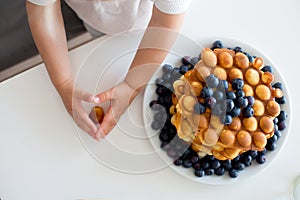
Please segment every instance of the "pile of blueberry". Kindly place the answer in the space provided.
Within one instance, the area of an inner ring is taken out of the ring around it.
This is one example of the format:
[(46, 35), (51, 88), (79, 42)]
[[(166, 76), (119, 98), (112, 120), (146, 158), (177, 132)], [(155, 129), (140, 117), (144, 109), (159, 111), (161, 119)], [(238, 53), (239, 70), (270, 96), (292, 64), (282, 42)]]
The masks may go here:
[[(161, 147), (173, 161), (174, 165), (186, 168), (192, 168), (196, 177), (200, 177), (212, 175), (222, 176), (227, 172), (230, 177), (234, 178), (238, 177), (239, 172), (252, 165), (253, 161), (259, 164), (264, 164), (266, 161), (266, 152), (275, 150), (277, 140), (281, 137), (281, 133), (287, 126), (286, 121), (287, 117), (287, 113), (282, 110), (279, 115), (274, 120), (275, 131), (273, 136), (267, 140), (267, 145), (263, 151), (250, 150), (241, 154), (232, 160), (228, 160), (222, 161), (217, 159), (210, 155), (203, 157), (199, 157), (197, 153), (191, 148), (190, 144), (182, 140), (178, 137), (176, 128), (171, 122), (171, 115), (169, 111), (172, 104), (173, 82), (177, 80), (188, 71), (193, 69), (201, 56), (192, 58), (188, 56), (184, 56), (181, 60), (183, 64), (179, 67), (173, 67), (168, 64), (162, 66), (163, 75), (156, 79), (156, 89), (157, 99), (150, 102), (150, 107), (155, 112), (151, 126), (155, 130), (159, 130), (159, 138), (161, 142)], [(228, 81), (220, 80), (215, 76), (211, 75), (206, 78), (206, 85), (201, 92), (201, 97), (205, 99), (204, 103), (197, 103), (194, 108), (195, 112), (201, 114), (205, 112), (206, 108), (211, 108), (214, 115), (219, 116), (224, 125), (228, 125), (232, 122), (232, 118), (242, 114), (245, 117), (252, 117), (254, 112), (252, 107), (254, 103), (254, 98), (250, 96), (246, 96), (242, 90), (244, 83), (242, 79), (234, 79), (231, 84), (234, 91), (228, 91)], [(248, 56), (250, 63), (254, 60), (255, 56), (250, 55), (243, 51), (241, 47), (236, 47), (232, 50), (236, 52), (241, 52)], [(214, 42), (211, 49), (220, 48), (224, 48), (223, 43), (219, 40)], [(286, 100), (284, 96), (275, 100), (280, 104), (285, 104)], [(260, 70), (273, 72), (272, 66), (265, 66)], [(282, 83), (278, 82), (271, 87), (283, 89)]]
[(204, 98), (206, 102), (202, 103), (198, 102), (199, 103), (195, 104), (194, 111), (199, 114), (202, 114), (206, 112), (206, 108), (212, 109), (212, 113), (216, 116), (220, 116), (220, 121), (225, 125), (230, 125), (232, 121), (232, 118), (238, 116), (242, 113), (244, 118), (248, 118), (252, 117), (254, 113), (253, 106), (255, 100), (253, 96), (246, 96), (242, 89), (244, 85), (244, 81), (240, 78), (234, 79), (232, 83), (232, 87), (235, 91), (228, 91), (228, 82), (225, 80), (219, 80), (216, 76), (212, 74), (207, 77), (205, 81), (206, 81), (207, 86), (205, 86), (201, 92), (200, 97)]

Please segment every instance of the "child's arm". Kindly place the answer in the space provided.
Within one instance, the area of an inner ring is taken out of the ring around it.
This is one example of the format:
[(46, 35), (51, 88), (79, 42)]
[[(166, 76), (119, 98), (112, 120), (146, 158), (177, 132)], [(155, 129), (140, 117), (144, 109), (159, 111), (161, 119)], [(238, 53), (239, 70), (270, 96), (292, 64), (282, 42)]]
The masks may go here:
[(129, 71), (124, 81), (120, 84), (103, 93), (96, 95), (100, 98), (100, 102), (111, 101), (111, 104), (97, 133), (96, 137), (100, 137), (109, 133), (114, 127), (118, 120), (139, 92), (144, 88), (151, 78), (153, 74), (162, 63), (175, 40), (184, 18), (184, 14), (166, 14), (160, 11), (154, 6), (152, 17), (134, 58)]
[(68, 112), (72, 116), (79, 127), (90, 134), (91, 136), (95, 138), (95, 133), (97, 129), (95, 125), (88, 116), (81, 105), (82, 101), (92, 102), (94, 97), (90, 94), (75, 87), (74, 84), (71, 69), (71, 65), (69, 60), (65, 30), (61, 11), (60, 2), (59, 0), (47, 6), (39, 6), (26, 1), (28, 20), (35, 43), (42, 57), (47, 69), (49, 75), (53, 84), (59, 93)]

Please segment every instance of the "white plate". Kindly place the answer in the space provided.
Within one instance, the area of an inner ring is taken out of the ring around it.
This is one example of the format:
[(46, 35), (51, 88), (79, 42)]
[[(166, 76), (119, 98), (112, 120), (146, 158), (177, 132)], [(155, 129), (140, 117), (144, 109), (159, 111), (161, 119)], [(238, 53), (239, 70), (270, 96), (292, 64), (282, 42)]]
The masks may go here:
[(276, 143), (278, 147), (272, 152), (268, 152), (266, 156), (267, 160), (265, 164), (260, 165), (253, 161), (251, 166), (246, 168), (240, 172), (238, 178), (230, 178), (226, 173), (222, 176), (218, 176), (214, 175), (210, 176), (206, 176), (199, 178), (194, 176), (194, 170), (176, 166), (172, 164), (172, 159), (167, 156), (165, 151), (160, 150), (160, 146), (161, 142), (158, 137), (159, 131), (156, 131), (151, 128), (151, 124), (154, 113), (155, 112), (150, 109), (149, 104), (152, 100), (156, 100), (157, 96), (155, 92), (156, 87), (155, 84), (156, 77), (161, 77), (162, 73), (161, 67), (154, 75), (146, 88), (143, 103), (143, 113), (144, 121), (147, 133), (153, 146), (156, 151), (164, 161), (164, 162), (181, 175), (197, 182), (214, 185), (223, 185), (233, 183), (237, 181), (245, 180), (245, 179), (256, 175), (266, 169), (279, 154), (286, 142), (291, 124), (291, 103), (287, 85), (278, 68), (265, 54), (248, 44), (244, 42), (233, 39), (225, 38), (202, 38), (197, 41), (197, 46), (195, 42), (177, 41), (172, 50), (173, 53), (170, 53), (165, 60), (163, 64), (170, 64), (175, 67), (179, 67), (181, 58), (186, 55), (192, 56), (198, 56), (204, 47), (211, 47), (213, 42), (218, 39), (224, 42), (225, 47), (229, 47), (233, 48), (239, 46), (243, 48), (243, 51), (247, 52), (251, 55), (263, 58), (265, 65), (269, 65), (273, 67), (275, 79), (274, 83), (278, 81), (282, 83), (284, 87), (284, 95), (288, 101), (280, 107), (288, 113), (287, 126), (286, 130), (282, 131), (282, 135)]

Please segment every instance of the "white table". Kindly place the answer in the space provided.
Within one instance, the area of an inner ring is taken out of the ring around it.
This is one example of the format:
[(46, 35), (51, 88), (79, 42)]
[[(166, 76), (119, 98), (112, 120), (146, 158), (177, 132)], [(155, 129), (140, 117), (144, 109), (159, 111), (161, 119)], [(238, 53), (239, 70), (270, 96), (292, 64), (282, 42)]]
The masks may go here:
[[(293, 0), (283, 1), (263, 1), (255, 0), (247, 3), (241, 1), (227, 0), (205, 1), (194, 0), (186, 18), (182, 33), (194, 39), (204, 36), (222, 36), (234, 38), (246, 41), (264, 52), (279, 66), (289, 86), (293, 103), (294, 118), (288, 140), (284, 148), (279, 155), (265, 171), (257, 176), (238, 183), (222, 186), (213, 186), (197, 183), (179, 175), (168, 167), (151, 173), (135, 174), (125, 173), (114, 170), (96, 161), (86, 150), (82, 145), (73, 122), (66, 112), (55, 90), (49, 80), (43, 64), (5, 81), (0, 84), (0, 109), (1, 113), (0, 144), (0, 196), (2, 200), (67, 199), (101, 198), (108, 199), (211, 199), (273, 199), (291, 199), (291, 193), (294, 180), (300, 173), (300, 163), (298, 150), (300, 138), (300, 129), (297, 125), (297, 115), (300, 110), (298, 80), (298, 61), (300, 26), (300, 2)], [(70, 56), (75, 72), (83, 61), (93, 47), (104, 40), (100, 38), (71, 51)], [(138, 126), (126, 123), (126, 117), (133, 117), (139, 124), (143, 113), (136, 113), (140, 107), (142, 100), (142, 96), (138, 97), (130, 109), (135, 116), (126, 113), (120, 124), (133, 132), (140, 130)], [(143, 150), (151, 147), (150, 143), (145, 140), (128, 145), (125, 141), (118, 143), (129, 148)], [(110, 138), (116, 138), (116, 134), (123, 134), (117, 127), (111, 134)]]

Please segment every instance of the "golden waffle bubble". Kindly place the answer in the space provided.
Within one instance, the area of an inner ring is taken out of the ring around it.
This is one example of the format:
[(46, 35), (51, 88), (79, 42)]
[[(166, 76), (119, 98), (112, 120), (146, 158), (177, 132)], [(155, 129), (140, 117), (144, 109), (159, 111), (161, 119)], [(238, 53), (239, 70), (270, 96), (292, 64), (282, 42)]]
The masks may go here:
[(233, 66), (233, 59), (232, 55), (228, 52), (224, 52), (226, 51), (222, 52), (219, 54), (218, 55), (218, 65), (219, 65), (224, 68), (229, 68)]
[(260, 119), (259, 125), (260, 123), (260, 128), (261, 128), (263, 132), (267, 134), (267, 133), (271, 133), (272, 132), (274, 128), (274, 124), (272, 119), (270, 117), (264, 116)]
[(252, 117), (248, 118), (244, 118), (243, 120), (243, 124), (246, 130), (251, 132), (257, 130), (258, 125), (257, 121), (255, 117)]
[(263, 84), (259, 85), (258, 85), (255, 90), (256, 95), (257, 95), (260, 100), (269, 100), (271, 97), (271, 93), (269, 88), (265, 85), (261, 85)]
[(211, 67), (215, 67), (217, 64), (217, 58), (213, 51), (209, 48), (206, 48), (202, 51), (201, 56), (201, 60), (203, 60), (203, 61), (207, 66)]
[(236, 68), (232, 68), (229, 72), (228, 76), (229, 74), (229, 79), (232, 81), (237, 78), (239, 78), (243, 79), (243, 74), (241, 70)]
[(223, 143), (225, 145), (229, 146), (233, 144), (234, 144), (235, 140), (235, 135), (232, 131), (228, 130), (223, 130), (220, 135), (220, 139), (221, 143)]
[(234, 58), (235, 65), (239, 67), (240, 68), (247, 68), (249, 65), (249, 60), (247, 56), (243, 53), (239, 52), (237, 52)]
[(269, 101), (266, 106), (266, 109), (269, 115), (273, 117), (275, 117), (279, 115), (280, 111), (280, 107), (278, 103), (276, 101), (272, 100), (273, 101)]
[(253, 107), (254, 112), (254, 116), (262, 116), (264, 114), (265, 108), (263, 103), (261, 103), (263, 102), (259, 100), (255, 100)]
[(253, 138), (254, 143), (259, 149), (263, 149), (265, 147), (267, 143), (267, 139), (264, 133), (260, 132), (254, 132), (252, 136)]
[(249, 133), (249, 132), (242, 130), (238, 132), (236, 138), (237, 136), (237, 140), (240, 145), (244, 147), (249, 147), (251, 145), (252, 139), (250, 134)]
[(254, 86), (258, 84), (260, 80), (260, 76), (257, 70), (253, 69), (248, 69), (245, 73), (245, 78), (249, 84)]
[(213, 74), (221, 80), (226, 80), (227, 78), (227, 73), (225, 69), (220, 67), (218, 67), (214, 69)]
[(250, 85), (246, 84), (244, 84), (243, 89), (243, 90), (245, 94), (245, 96), (253, 96), (254, 94), (253, 89)]

